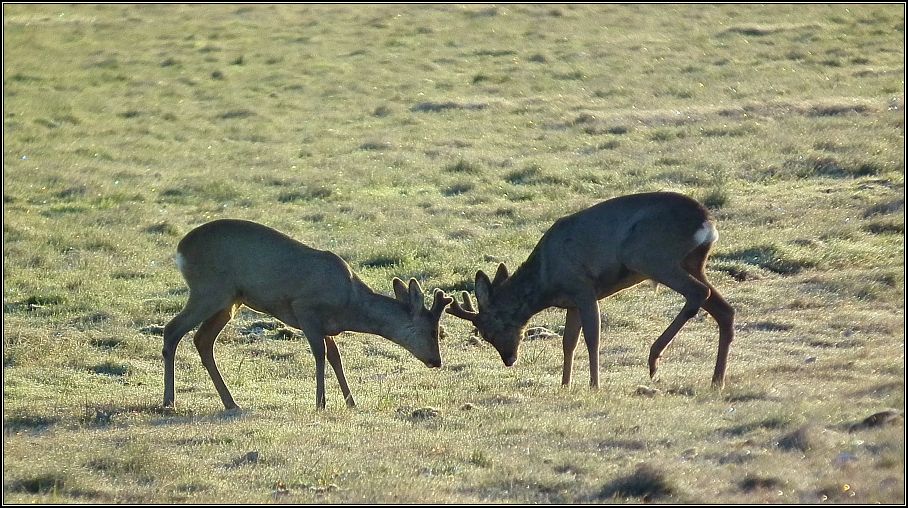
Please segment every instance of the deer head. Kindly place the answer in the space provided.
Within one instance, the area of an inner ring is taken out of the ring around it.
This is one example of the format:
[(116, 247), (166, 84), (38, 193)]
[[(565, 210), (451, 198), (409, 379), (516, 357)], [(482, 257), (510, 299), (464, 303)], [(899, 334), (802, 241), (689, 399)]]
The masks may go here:
[(416, 279), (411, 278), (407, 287), (401, 279), (395, 277), (392, 282), (396, 299), (408, 307), (410, 314), (410, 322), (399, 331), (404, 335), (400, 343), (407, 350), (430, 367), (441, 367), (441, 360), (439, 346), (439, 325), (440, 319), (446, 308), (454, 299), (448, 296), (440, 289), (435, 289), (432, 306), (428, 309), (424, 305), (424, 292)]
[(497, 350), (506, 366), (511, 366), (516, 362), (518, 350), (523, 334), (524, 323), (508, 312), (509, 307), (497, 305), (496, 298), (496, 291), (509, 277), (507, 268), (501, 262), (492, 281), (482, 270), (477, 272), (475, 282), (475, 291), (479, 309), (475, 308), (467, 291), (462, 292), (463, 305), (455, 299), (447, 312), (455, 316), (473, 323), (480, 336)]

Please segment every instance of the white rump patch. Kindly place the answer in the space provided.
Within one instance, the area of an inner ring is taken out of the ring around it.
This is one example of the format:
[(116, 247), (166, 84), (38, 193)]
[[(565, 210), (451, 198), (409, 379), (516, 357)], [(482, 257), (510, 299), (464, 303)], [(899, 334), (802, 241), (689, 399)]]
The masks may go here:
[(186, 259), (185, 258), (181, 253), (177, 252), (175, 259), (176, 265), (180, 272), (185, 274)]
[(713, 244), (718, 238), (718, 233), (713, 224), (706, 220), (701, 227), (695, 232), (694, 237), (697, 246), (705, 244)]

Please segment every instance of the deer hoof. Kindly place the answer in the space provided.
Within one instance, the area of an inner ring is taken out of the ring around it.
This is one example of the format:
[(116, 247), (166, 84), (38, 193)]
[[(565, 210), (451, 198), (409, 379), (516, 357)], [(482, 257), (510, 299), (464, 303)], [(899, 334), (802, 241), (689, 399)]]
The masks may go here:
[(658, 363), (660, 359), (660, 357), (653, 357), (655, 358), (650, 358), (649, 363), (649, 370), (650, 378), (652, 379), (654, 378), (658, 368)]

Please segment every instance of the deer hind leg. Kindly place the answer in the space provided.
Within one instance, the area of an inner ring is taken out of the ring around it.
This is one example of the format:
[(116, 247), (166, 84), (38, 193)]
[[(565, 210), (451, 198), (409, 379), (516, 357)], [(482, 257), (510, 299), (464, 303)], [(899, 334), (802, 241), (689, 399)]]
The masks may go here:
[(648, 273), (651, 278), (681, 294), (685, 299), (685, 304), (679, 313), (651, 347), (648, 362), (651, 379), (655, 375), (661, 355), (687, 321), (694, 317), (703, 304), (711, 296), (709, 287), (697, 280), (679, 266), (675, 267), (667, 267)]
[(344, 398), (348, 407), (355, 407), (356, 404), (346, 379), (338, 347), (332, 337), (325, 337), (326, 350), (326, 354), (328, 362), (334, 371), (342, 392)]
[(191, 292), (185, 308), (164, 327), (164, 343), (162, 353), (164, 364), (164, 388), (163, 407), (173, 409), (175, 396), (174, 379), (174, 366), (176, 349), (185, 334), (210, 317), (224, 307), (219, 303), (208, 303), (212, 300), (193, 298)]
[(221, 310), (211, 317), (203, 322), (194, 336), (194, 343), (202, 362), (208, 373), (221, 399), (225, 409), (230, 410), (239, 409), (228, 389), (220, 373), (215, 360), (213, 349), (216, 338), (233, 316), (236, 306), (232, 305), (227, 308)]
[(563, 339), (563, 367), (562, 386), (569, 386), (571, 383), (573, 360), (581, 329), (581, 322), (579, 310), (575, 308), (569, 308), (567, 311)]
[(703, 246), (690, 254), (683, 264), (684, 268), (694, 277), (705, 285), (710, 291), (710, 296), (701, 307), (712, 316), (719, 326), (719, 343), (716, 364), (712, 381), (713, 386), (719, 388), (723, 387), (730, 345), (734, 337), (734, 323), (735, 311), (722, 296), (708, 281), (705, 274), (705, 265), (709, 250), (708, 246)]

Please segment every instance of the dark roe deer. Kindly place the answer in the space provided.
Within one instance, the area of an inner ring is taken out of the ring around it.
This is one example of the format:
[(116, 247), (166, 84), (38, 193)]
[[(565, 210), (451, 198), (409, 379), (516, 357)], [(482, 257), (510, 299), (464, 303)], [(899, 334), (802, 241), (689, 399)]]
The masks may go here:
[(425, 309), (423, 292), (416, 279), (411, 279), (408, 287), (399, 279), (392, 280), (396, 299), (375, 293), (354, 274), (346, 262), (333, 253), (310, 248), (275, 230), (253, 222), (238, 220), (215, 220), (192, 230), (180, 242), (177, 249), (177, 264), (189, 287), (189, 297), (184, 309), (165, 326), (163, 356), (165, 365), (164, 386), (164, 407), (174, 407), (174, 356), (178, 343), (187, 332), (199, 325), (193, 341), (226, 409), (238, 408), (220, 374), (213, 353), (214, 340), (241, 305), (269, 314), (288, 325), (302, 330), (308, 340), (316, 365), (316, 407), (325, 408), (325, 358), (334, 370), (347, 405), (353, 407), (355, 403), (346, 380), (338, 348), (333, 337), (344, 330), (376, 334), (395, 342), (430, 367), (440, 367), (439, 336), (439, 319), (452, 299), (436, 289), (431, 309)]
[(599, 387), (600, 299), (649, 279), (666, 286), (681, 294), (686, 300), (682, 310), (651, 347), (648, 362), (651, 377), (655, 375), (660, 356), (684, 324), (703, 307), (719, 324), (719, 347), (712, 383), (719, 388), (723, 386), (730, 343), (733, 339), (734, 311), (705, 277), (706, 260), (718, 235), (706, 209), (695, 200), (677, 193), (655, 192), (617, 197), (559, 219), (543, 236), (525, 262), (510, 277), (504, 264), (500, 264), (493, 281), (481, 269), (476, 275), (475, 292), (479, 307), (474, 309), (467, 292), (463, 292), (464, 305), (455, 301), (447, 312), (472, 322), (482, 337), (497, 349), (506, 366), (514, 365), (527, 322), (536, 313), (552, 306), (567, 309), (563, 341), (563, 385), (570, 385), (574, 352), (582, 329), (589, 355), (591, 387)]

